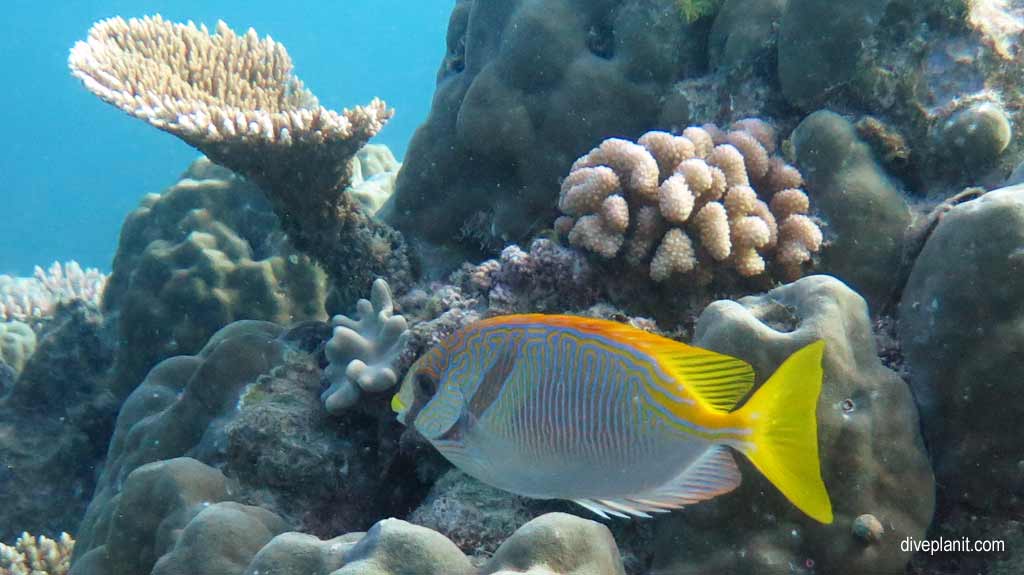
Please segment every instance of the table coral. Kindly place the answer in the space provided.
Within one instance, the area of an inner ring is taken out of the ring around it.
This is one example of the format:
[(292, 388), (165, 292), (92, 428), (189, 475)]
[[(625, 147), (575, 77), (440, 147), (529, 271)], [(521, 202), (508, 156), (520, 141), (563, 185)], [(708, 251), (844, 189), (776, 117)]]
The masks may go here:
[(0, 575), (66, 575), (69, 570), (71, 556), (76, 542), (68, 533), (64, 532), (55, 540), (42, 536), (34, 537), (27, 533), (22, 533), (14, 545), (10, 546), (0, 543)]
[[(380, 100), (338, 113), (323, 106), (292, 72), (292, 62), (284, 46), (268, 37), (261, 39), (253, 29), (241, 36), (219, 21), (213, 34), (204, 26), (171, 23), (158, 16), (139, 19), (112, 18), (98, 22), (90, 29), (88, 38), (73, 47), (68, 62), (73, 74), (94, 94), (129, 114), (184, 140), (218, 163), (250, 178), (266, 193), (292, 242), (322, 263), (336, 280), (338, 289), (364, 290), (376, 276), (386, 275), (402, 281), (409, 271), (401, 236), (372, 217), (346, 189), (352, 175), (351, 159), (394, 113)], [(370, 249), (383, 244), (387, 249)]]
[(713, 267), (729, 267), (745, 278), (767, 272), (766, 256), (776, 262), (780, 276), (791, 280), (802, 275), (803, 267), (822, 246), (822, 235), (817, 223), (808, 216), (810, 207), (799, 172), (771, 153), (775, 152), (775, 136), (769, 125), (753, 118), (737, 122), (728, 133), (712, 125), (686, 128), (681, 136), (658, 131), (646, 133), (635, 143), (613, 137), (577, 160), (562, 184), (558, 207), (564, 214), (555, 228), (567, 230), (570, 244), (610, 259), (622, 253), (627, 263), (634, 266), (647, 265), (652, 280), (661, 282), (676, 274), (696, 273), (706, 278)]
[(329, 363), (323, 375), (331, 384), (321, 395), (327, 412), (337, 413), (355, 404), (362, 392), (381, 392), (397, 384), (397, 377), (393, 365), (403, 351), (408, 334), (408, 326), (404, 316), (394, 313), (394, 305), (390, 288), (384, 279), (376, 279), (372, 286), (370, 300), (360, 299), (356, 306), (358, 320), (341, 314), (332, 319), (333, 333), (325, 348), (325, 353)]

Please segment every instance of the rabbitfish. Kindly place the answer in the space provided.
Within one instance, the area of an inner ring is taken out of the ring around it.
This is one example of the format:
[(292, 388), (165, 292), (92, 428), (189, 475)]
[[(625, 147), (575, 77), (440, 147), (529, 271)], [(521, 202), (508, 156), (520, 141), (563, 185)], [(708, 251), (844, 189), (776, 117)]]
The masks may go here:
[(458, 331), (430, 350), (411, 367), (391, 404), (402, 422), (412, 426), (458, 468), (486, 483), (527, 497), (570, 499), (600, 515), (643, 516), (691, 504), (729, 492), (741, 483), (733, 449), (744, 456), (798, 508), (823, 524), (833, 521), (831, 503), (821, 476), (817, 442), (816, 406), (822, 383), (823, 340), (812, 343), (796, 352), (737, 409), (754, 385), (753, 367), (739, 359), (688, 345), (615, 322), (571, 316), (531, 314), (503, 316), (480, 321)]

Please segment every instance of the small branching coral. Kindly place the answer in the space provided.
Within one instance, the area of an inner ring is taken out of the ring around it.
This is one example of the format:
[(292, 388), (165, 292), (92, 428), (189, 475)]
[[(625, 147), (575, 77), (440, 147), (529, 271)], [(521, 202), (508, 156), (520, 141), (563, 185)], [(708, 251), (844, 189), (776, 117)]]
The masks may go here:
[[(157, 16), (138, 19), (111, 18), (94, 24), (86, 41), (76, 43), (68, 59), (73, 74), (95, 95), (131, 115), (180, 138), (217, 163), (251, 179), (266, 193), (293, 244), (319, 261), (341, 289), (365, 290), (377, 275), (401, 278), (409, 272), (401, 235), (370, 216), (345, 189), (353, 177), (351, 159), (364, 144), (381, 129), (394, 112), (377, 98), (367, 105), (336, 112), (323, 107), (292, 72), (292, 62), (283, 45), (268, 37), (261, 39), (253, 29), (240, 36), (220, 21), (213, 34), (204, 26), (172, 23)], [(385, 242), (392, 248), (386, 257), (373, 257), (365, 246)]]
[(710, 283), (714, 269), (732, 268), (742, 277), (758, 276), (767, 272), (766, 257), (773, 259), (784, 279), (795, 279), (821, 246), (823, 236), (817, 224), (807, 215), (810, 208), (807, 195), (801, 190), (802, 177), (796, 169), (772, 154), (775, 150), (775, 133), (764, 121), (749, 119), (736, 122), (728, 133), (712, 125), (686, 128), (681, 136), (657, 131), (645, 133), (636, 143), (621, 139), (609, 139), (576, 161), (562, 185), (558, 206), (565, 215), (555, 221), (555, 229), (568, 237), (570, 244), (609, 259), (622, 254), (628, 265), (648, 267), (651, 279), (661, 282), (678, 273), (689, 274), (700, 283)]
[(373, 392), (383, 391), (397, 384), (397, 376), (393, 366), (400, 356), (408, 337), (408, 324), (403, 316), (395, 314), (391, 291), (386, 281), (377, 278), (371, 286), (371, 300), (361, 299), (356, 303), (358, 320), (342, 315), (335, 316), (332, 321), (334, 325), (333, 335), (326, 345), (325, 351), (329, 364), (323, 375), (331, 383), (321, 397), (326, 410), (331, 413), (338, 413), (356, 404), (362, 391)]
[(0, 274), (0, 321), (13, 321), (33, 322), (46, 319), (52, 316), (58, 304), (76, 300), (80, 300), (98, 308), (108, 277), (95, 268), (83, 268), (73, 260), (62, 264), (56, 261), (46, 270), (36, 265), (33, 278), (19, 278)]
[(61, 533), (60, 537), (55, 541), (44, 536), (34, 537), (24, 532), (11, 547), (0, 543), (0, 575), (65, 575), (69, 570), (71, 557), (75, 542), (73, 538), (67, 533)]

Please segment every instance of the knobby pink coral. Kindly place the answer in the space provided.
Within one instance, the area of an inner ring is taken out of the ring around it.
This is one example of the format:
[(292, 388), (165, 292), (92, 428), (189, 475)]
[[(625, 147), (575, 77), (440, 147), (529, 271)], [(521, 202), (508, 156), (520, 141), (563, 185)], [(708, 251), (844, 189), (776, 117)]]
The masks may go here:
[(635, 142), (611, 138), (577, 160), (562, 185), (558, 208), (565, 214), (556, 221), (555, 230), (565, 234), (572, 245), (610, 259), (622, 254), (628, 264), (647, 267), (652, 280), (662, 281), (677, 273), (694, 273), (705, 281), (714, 268), (728, 268), (747, 278), (768, 272), (766, 258), (774, 260), (780, 275), (789, 280), (802, 275), (802, 268), (822, 246), (822, 231), (808, 214), (811, 208), (798, 171), (774, 155), (776, 145), (774, 133), (768, 124), (755, 118), (738, 121), (729, 132), (710, 125), (686, 128), (681, 136), (655, 131), (644, 134)]

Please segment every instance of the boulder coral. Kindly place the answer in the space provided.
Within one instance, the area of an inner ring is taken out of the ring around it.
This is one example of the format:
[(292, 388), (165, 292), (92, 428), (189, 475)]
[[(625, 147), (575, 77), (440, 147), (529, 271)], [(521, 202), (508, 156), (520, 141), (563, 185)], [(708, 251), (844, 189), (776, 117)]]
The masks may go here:
[[(196, 355), (170, 357), (155, 366), (124, 402), (116, 422), (92, 501), (76, 533), (84, 551), (98, 546), (97, 539), (103, 537), (103, 517), (110, 512), (130, 473), (150, 462), (187, 456), (222, 469), (233, 478), (234, 493), (245, 503), (257, 502), (298, 526), (318, 535), (338, 530), (365, 529), (382, 515), (399, 513), (419, 502), (427, 490), (418, 478), (407, 475), (411, 464), (399, 448), (400, 426), (393, 421), (386, 397), (372, 397), (334, 417), (327, 413), (320, 401), (324, 342), (330, 338), (331, 328), (325, 322), (302, 321), (287, 329), (270, 322), (247, 320), (233, 323), (218, 331)], [(390, 489), (379, 489), (383, 481)]]
[(797, 163), (806, 179), (808, 195), (829, 223), (829, 243), (822, 250), (819, 271), (839, 276), (865, 298), (874, 314), (882, 312), (899, 290), (907, 233), (912, 221), (910, 207), (893, 180), (878, 163), (870, 147), (859, 138), (853, 125), (840, 115), (829, 111), (819, 111), (807, 116), (794, 131), (792, 137)]
[(274, 213), (258, 189), (203, 157), (192, 164), (175, 184), (160, 194), (148, 194), (124, 222), (103, 304), (104, 311), (116, 321), (119, 341), (123, 342), (116, 359), (113, 389), (120, 398), (127, 395), (153, 365), (169, 356), (196, 353), (216, 330), (238, 319), (256, 319), (286, 323), (311, 319), (326, 319), (325, 302), (327, 289), (325, 275), (308, 257), (296, 254), (286, 241)]
[(212, 34), (205, 26), (173, 23), (156, 16), (137, 19), (112, 18), (94, 24), (86, 40), (75, 44), (67, 61), (72, 72), (90, 92), (127, 113), (176, 136), (202, 151), (206, 156), (255, 182), (269, 199), (292, 243), (322, 264), (333, 276), (339, 289), (365, 290), (375, 276), (390, 276), (396, 282), (408, 280), (409, 266), (400, 234), (374, 219), (346, 189), (352, 178), (352, 159), (360, 148), (383, 127), (393, 113), (380, 99), (339, 113), (324, 107), (292, 72), (293, 64), (284, 46), (268, 36), (261, 39), (253, 29), (240, 36), (220, 21)]
[[(917, 409), (907, 384), (880, 363), (865, 300), (833, 276), (809, 276), (757, 296), (714, 302), (699, 316), (693, 344), (750, 361), (761, 383), (792, 353), (816, 339), (825, 339), (824, 382), (818, 405), (819, 448), (823, 478), (833, 505), (836, 520), (828, 526), (814, 523), (794, 509), (746, 460), (740, 464), (744, 482), (737, 490), (659, 520), (655, 527), (656, 537), (653, 574), (696, 573), (774, 573), (786, 566), (804, 566), (808, 572), (839, 573), (901, 573), (911, 555), (899, 545), (906, 537), (922, 538), (932, 519), (935, 483), (919, 431)], [(873, 514), (886, 528), (877, 540), (865, 540), (858, 535), (858, 517)]]
[[(912, 385), (922, 413), (922, 424), (947, 509), (967, 509), (966, 517), (980, 513), (1002, 517), (1024, 497), (1024, 487), (1020, 480), (1021, 442), (1018, 425), (1024, 411), (1017, 400), (1021, 390), (1021, 367), (1024, 363), (1024, 270), (1024, 186), (1018, 185), (989, 192), (977, 199), (953, 207), (939, 221), (914, 264), (898, 310), (899, 331)], [(960, 520), (957, 530), (974, 529)]]
[(127, 475), (122, 495), (112, 502), (105, 520), (101, 543), (85, 552), (77, 551), (70, 575), (104, 575), (108, 573), (152, 573), (156, 575), (185, 575), (195, 573), (253, 574), (260, 573), (302, 573), (308, 575), (472, 575), (524, 572), (558, 575), (624, 575), (619, 552), (609, 530), (600, 523), (561, 513), (547, 514), (529, 521), (512, 534), (480, 569), (453, 543), (438, 532), (394, 518), (379, 520), (365, 532), (350, 532), (324, 541), (312, 535), (289, 530), (288, 522), (269, 510), (235, 502), (224, 474), (189, 457), (149, 463)]
[(580, 154), (611, 134), (634, 137), (654, 127), (672, 83), (689, 68), (699, 67), (700, 47), (674, 0), (512, 0), (500, 3), (461, 0), (454, 6), (448, 26), (447, 51), (440, 66), (431, 114), (413, 136), (392, 204), (385, 208), (386, 218), (420, 245), (454, 257), (453, 268), (466, 256), (497, 252), (509, 242), (527, 242), (531, 233), (541, 230), (553, 216), (552, 186)]
[[(227, 479), (222, 473), (191, 458), (182, 457), (153, 462), (139, 467), (125, 476), (120, 493), (107, 504), (87, 542), (80, 537), (76, 546), (70, 573), (74, 575), (104, 575), (112, 573), (158, 573), (201, 573), (241, 573), (245, 566), (236, 564), (241, 559), (250, 557), (275, 535), (287, 530), (287, 523), (271, 512), (258, 507), (243, 505), (230, 501)], [(205, 548), (198, 558), (197, 547)], [(227, 567), (236, 561), (234, 570)]]
[(555, 224), (556, 230), (565, 231), (571, 244), (609, 259), (621, 254), (629, 265), (646, 267), (652, 280), (661, 282), (679, 273), (709, 281), (715, 268), (730, 268), (743, 277), (757, 276), (769, 271), (766, 258), (773, 260), (781, 277), (795, 280), (822, 246), (822, 232), (809, 214), (810, 206), (800, 173), (774, 154), (777, 145), (773, 129), (758, 119), (738, 120), (727, 133), (712, 125), (686, 127), (681, 136), (655, 130), (642, 135), (636, 143), (613, 137), (577, 160), (562, 184), (558, 207), (565, 214)]

